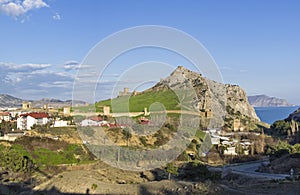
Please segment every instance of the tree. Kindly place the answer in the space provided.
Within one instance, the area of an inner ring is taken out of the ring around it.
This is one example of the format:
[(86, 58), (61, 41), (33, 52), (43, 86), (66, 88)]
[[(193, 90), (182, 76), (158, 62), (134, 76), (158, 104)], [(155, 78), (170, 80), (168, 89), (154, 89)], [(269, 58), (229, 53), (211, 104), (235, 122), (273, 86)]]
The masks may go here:
[(261, 137), (261, 148), (260, 149), (262, 153), (265, 151), (265, 144), (266, 146), (265, 142), (265, 138), (264, 129), (262, 128), (261, 134), (260, 139)]
[(124, 140), (125, 138), (127, 142), (127, 148), (129, 145), (129, 141), (132, 136), (131, 129), (132, 128), (126, 127), (125, 127), (122, 132)]
[(169, 181), (171, 178), (171, 174), (179, 175), (178, 174), (178, 167), (173, 164), (175, 163), (168, 163), (166, 167), (166, 172), (168, 173), (168, 177)]
[(235, 152), (240, 155), (243, 155), (244, 154), (244, 150), (242, 145), (240, 144), (238, 144), (235, 149)]
[(272, 132), (274, 132), (276, 134), (285, 136), (287, 135), (289, 130), (290, 130), (290, 123), (286, 121), (282, 120), (279, 120), (275, 122), (271, 125)]

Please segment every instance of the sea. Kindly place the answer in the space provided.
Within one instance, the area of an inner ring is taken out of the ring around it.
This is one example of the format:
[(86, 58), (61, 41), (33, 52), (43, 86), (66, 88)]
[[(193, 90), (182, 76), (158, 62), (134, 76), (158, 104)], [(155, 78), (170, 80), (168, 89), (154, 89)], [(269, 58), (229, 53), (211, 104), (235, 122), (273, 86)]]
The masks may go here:
[(273, 124), (274, 122), (278, 120), (282, 120), (288, 117), (289, 115), (290, 114), (299, 108), (300, 106), (295, 106), (291, 107), (256, 107), (254, 108), (258, 117), (260, 118), (260, 120), (269, 124)]

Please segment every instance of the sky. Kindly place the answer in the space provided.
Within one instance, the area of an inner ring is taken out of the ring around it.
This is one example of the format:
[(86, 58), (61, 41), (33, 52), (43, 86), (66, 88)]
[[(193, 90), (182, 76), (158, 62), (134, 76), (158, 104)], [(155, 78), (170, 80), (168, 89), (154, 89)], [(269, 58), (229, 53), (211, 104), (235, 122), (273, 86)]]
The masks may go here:
[[(88, 55), (99, 42), (115, 33), (126, 29), (144, 25), (153, 25), (164, 26), (179, 30), (191, 36), (204, 46), (216, 63), (224, 82), (239, 85), (250, 95), (264, 94), (286, 99), (292, 104), (300, 104), (300, 88), (297, 81), (300, 70), (300, 2), (296, 0), (253, 0), (249, 1), (231, 0), (226, 1), (218, 0), (190, 0), (186, 1), (168, 0), (163, 1), (155, 0), (71, 0), (0, 0), (0, 94), (8, 94), (25, 99), (57, 98), (63, 100), (72, 99), (74, 81), (79, 70), (87, 67), (83, 63)], [(138, 51), (129, 51), (113, 61), (100, 77), (94, 92), (97, 100), (106, 99), (112, 94), (111, 90), (122, 75), (126, 74), (126, 81), (121, 85), (143, 89), (155, 83), (162, 77), (168, 74), (179, 65), (193, 67), (189, 62), (181, 56), (162, 49), (143, 48)], [(150, 61), (164, 63), (161, 67), (153, 65), (153, 68), (146, 69), (147, 74), (143, 75), (136, 66), (144, 62), (144, 67), (151, 66)], [(153, 75), (153, 79), (147, 77), (144, 75)], [(148, 83), (140, 78), (147, 78)]]

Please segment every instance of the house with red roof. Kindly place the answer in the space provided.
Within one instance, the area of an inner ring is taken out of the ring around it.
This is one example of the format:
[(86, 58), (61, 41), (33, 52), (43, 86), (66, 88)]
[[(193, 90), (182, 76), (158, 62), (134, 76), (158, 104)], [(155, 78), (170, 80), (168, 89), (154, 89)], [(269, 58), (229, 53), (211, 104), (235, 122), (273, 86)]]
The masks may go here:
[(8, 112), (0, 112), (0, 124), (3, 120), (6, 121), (10, 121), (11, 119), (11, 114)]
[(106, 122), (108, 121), (103, 120), (103, 117), (99, 116), (90, 116), (92, 117), (88, 117), (88, 118), (83, 120), (82, 122), (81, 120), (81, 126), (101, 126), (108, 123)]
[(31, 113), (21, 114), (17, 120), (17, 128), (21, 130), (29, 130), (31, 129), (33, 125), (43, 125), (47, 124), (50, 120), (50, 116), (46, 113), (42, 112), (33, 112)]

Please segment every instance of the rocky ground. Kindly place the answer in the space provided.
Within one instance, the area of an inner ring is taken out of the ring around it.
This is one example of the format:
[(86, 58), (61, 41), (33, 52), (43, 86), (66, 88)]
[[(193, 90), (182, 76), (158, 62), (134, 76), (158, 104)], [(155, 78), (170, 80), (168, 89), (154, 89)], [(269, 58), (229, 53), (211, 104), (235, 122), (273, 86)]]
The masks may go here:
[[(0, 183), (0, 194), (88, 194), (231, 194), (300, 194), (300, 181), (290, 180), (265, 180), (238, 175), (230, 174), (221, 179), (212, 181), (208, 179), (204, 180), (190, 179), (196, 176), (192, 174), (184, 175), (186, 177), (173, 177), (173, 180), (167, 180), (167, 176), (164, 171), (159, 169), (151, 171), (137, 172), (126, 171), (111, 167), (101, 162), (97, 162), (91, 164), (61, 167), (57, 171), (52, 170), (53, 175), (50, 174), (51, 170), (47, 170), (47, 173), (40, 173), (34, 175), (35, 186), (29, 183), (8, 183), (3, 180)], [(2, 171), (2, 176), (5, 177)]]
[(43, 174), (34, 175), (35, 179), (33, 180), (37, 181), (36, 186), (30, 186), (30, 184), (21, 184), (9, 182), (9, 183), (2, 182), (0, 185), (0, 194), (62, 194), (60, 193), (69, 194), (192, 194), (219, 194), (221, 189), (221, 188), (209, 180), (200, 182), (172, 180), (167, 180), (166, 172), (160, 169), (150, 171), (138, 172), (134, 172), (126, 171), (111, 167), (101, 162), (98, 162), (93, 164), (70, 166), (64, 169), (65, 171), (57, 173), (53, 175), (48, 174)]
[(281, 195), (279, 194), (292, 195), (296, 195), (300, 194), (300, 181), (286, 180), (266, 180), (255, 178), (250, 178), (245, 176), (235, 175), (232, 174), (221, 180), (219, 186), (222, 190), (222, 194), (231, 194), (229, 195), (243, 194), (252, 195), (261, 194), (265, 195), (274, 194)]

